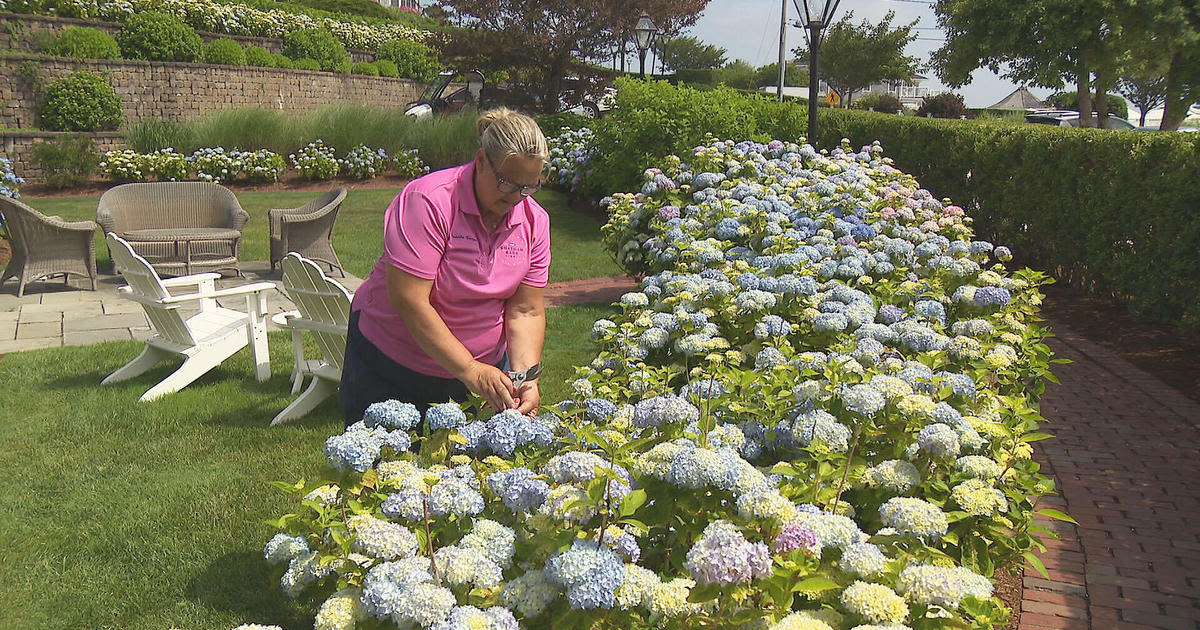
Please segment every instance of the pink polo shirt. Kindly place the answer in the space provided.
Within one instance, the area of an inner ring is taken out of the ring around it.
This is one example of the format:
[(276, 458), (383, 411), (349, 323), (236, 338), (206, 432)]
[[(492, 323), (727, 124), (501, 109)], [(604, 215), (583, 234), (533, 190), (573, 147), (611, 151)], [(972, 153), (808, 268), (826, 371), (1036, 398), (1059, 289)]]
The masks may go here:
[(474, 161), (464, 165), (438, 171), (411, 181), (387, 208), (384, 218), (383, 255), (354, 296), (352, 310), (361, 311), (358, 324), (363, 335), (394, 361), (417, 372), (449, 379), (453, 376), (422, 350), (388, 300), (386, 274), (388, 265), (433, 282), (429, 301), (451, 332), (479, 362), (498, 364), (505, 352), (504, 315), (505, 301), (514, 295), (520, 283), (543, 288), (547, 283), (551, 255), (548, 213), (535, 201), (528, 197), (511, 210), (495, 232), (489, 233), (483, 222), (473, 189)]

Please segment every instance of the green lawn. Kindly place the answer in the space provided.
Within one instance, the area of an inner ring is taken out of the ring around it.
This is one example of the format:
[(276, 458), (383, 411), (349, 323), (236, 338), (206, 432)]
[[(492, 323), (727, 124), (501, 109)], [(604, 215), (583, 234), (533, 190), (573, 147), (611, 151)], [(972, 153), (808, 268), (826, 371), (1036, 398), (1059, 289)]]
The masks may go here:
[[(621, 273), (600, 243), (600, 222), (593, 218), (568, 209), (565, 196), (557, 191), (545, 190), (535, 196), (551, 215), (553, 260), (549, 280), (554, 282)], [(348, 271), (364, 279), (379, 257), (382, 246), (382, 214), (400, 189), (352, 190), (343, 203), (334, 235), (335, 248)], [(269, 245), (266, 215), (269, 208), (299, 206), (314, 197), (316, 193), (296, 192), (245, 192), (236, 196), (251, 218), (245, 230), (241, 260), (264, 260), (268, 259)], [(98, 197), (69, 197), (65, 198), (22, 198), (24, 202), (44, 214), (60, 216), (68, 220), (94, 219)], [(112, 268), (101, 233), (96, 236), (98, 264), (102, 270)]]
[[(127, 383), (101, 388), (98, 381), (139, 352), (141, 343), (121, 342), (15, 353), (0, 357), (0, 400), (8, 401), (0, 420), (0, 475), (7, 481), (0, 486), (0, 563), (7, 575), (0, 596), (0, 624), (5, 630), (73, 628), (184, 629), (224, 630), (246, 622), (278, 624), (290, 630), (310, 628), (314, 606), (285, 600), (259, 554), (274, 530), (264, 522), (295, 506), (268, 482), (310, 477), (324, 468), (323, 441), (342, 427), (335, 400), (327, 401), (310, 416), (282, 427), (268, 428), (268, 421), (289, 402), (290, 343), (285, 333), (271, 333), (272, 378), (264, 383), (254, 382), (247, 349), (189, 387), (153, 403), (137, 403), (137, 396), (172, 369), (167, 364)], [(612, 315), (610, 306), (591, 304), (549, 309), (543, 401), (548, 404), (564, 398), (572, 368), (593, 356), (588, 337), (592, 320)]]

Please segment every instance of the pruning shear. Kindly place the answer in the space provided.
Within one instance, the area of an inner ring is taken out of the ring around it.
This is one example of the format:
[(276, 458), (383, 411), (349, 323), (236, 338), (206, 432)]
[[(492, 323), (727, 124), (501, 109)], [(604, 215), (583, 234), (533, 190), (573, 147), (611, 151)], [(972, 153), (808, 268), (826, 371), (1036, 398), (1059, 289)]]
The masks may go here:
[(506, 371), (506, 375), (509, 377), (513, 384), (514, 389), (518, 388), (527, 381), (533, 380), (539, 377), (542, 369), (539, 363), (523, 370), (517, 371)]

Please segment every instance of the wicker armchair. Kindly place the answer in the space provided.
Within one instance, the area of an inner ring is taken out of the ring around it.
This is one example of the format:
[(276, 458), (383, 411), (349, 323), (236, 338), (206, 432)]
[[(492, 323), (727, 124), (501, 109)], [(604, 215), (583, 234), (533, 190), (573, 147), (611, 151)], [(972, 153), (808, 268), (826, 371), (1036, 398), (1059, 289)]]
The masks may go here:
[(0, 212), (11, 236), (13, 256), (0, 278), (0, 285), (11, 277), (18, 280), (17, 295), (22, 297), (27, 283), (62, 274), (67, 282), (71, 274), (87, 277), (91, 282), (91, 290), (96, 290), (97, 283), (94, 236), (97, 225), (91, 221), (67, 222), (58, 217), (44, 215), (16, 200), (0, 196)]
[(341, 276), (347, 277), (332, 244), (332, 234), (340, 206), (347, 194), (346, 188), (338, 187), (297, 208), (283, 209), (272, 209), (268, 211), (270, 242), (270, 261), (272, 269), (290, 252), (295, 252), (308, 259), (321, 262), (328, 266), (331, 272), (336, 268)]
[(250, 216), (241, 207), (233, 193), (219, 184), (204, 182), (159, 182), (124, 184), (110, 189), (101, 196), (96, 217), (103, 230), (121, 237), (161, 275), (184, 275), (200, 272), (231, 269), (240, 275), (238, 260), (244, 227)]

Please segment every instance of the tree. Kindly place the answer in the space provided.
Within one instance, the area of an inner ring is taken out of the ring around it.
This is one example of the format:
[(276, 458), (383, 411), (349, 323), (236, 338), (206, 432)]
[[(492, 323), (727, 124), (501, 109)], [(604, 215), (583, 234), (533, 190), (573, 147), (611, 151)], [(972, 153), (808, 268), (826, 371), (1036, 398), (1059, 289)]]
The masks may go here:
[[(821, 41), (818, 56), (819, 77), (841, 93), (847, 104), (854, 93), (876, 83), (887, 80), (902, 81), (910, 79), (917, 71), (917, 60), (904, 54), (905, 47), (916, 38), (912, 31), (917, 21), (893, 28), (891, 23), (895, 16), (890, 10), (879, 24), (875, 24), (865, 19), (857, 25), (852, 23), (853, 12), (849, 12), (826, 32)], [(799, 61), (807, 63), (809, 51), (806, 47), (793, 50)]]
[(723, 84), (733, 88), (748, 89), (754, 89), (755, 70), (753, 66), (747, 62), (739, 59), (729, 63), (715, 74), (715, 79), (718, 84)]
[(660, 38), (655, 44), (656, 52), (664, 68), (674, 71), (685, 69), (713, 69), (723, 67), (726, 62), (725, 57), (727, 50), (718, 46), (706, 44), (694, 36), (677, 36), (669, 38)]
[(1123, 14), (1130, 33), (1130, 51), (1137, 71), (1137, 64), (1152, 67), (1166, 59), (1166, 69), (1164, 79), (1164, 112), (1160, 127), (1164, 130), (1176, 130), (1186, 118), (1191, 104), (1200, 101), (1200, 6), (1193, 0), (1139, 0), (1136, 7), (1130, 7)]
[(1139, 126), (1145, 126), (1145, 122), (1148, 111), (1161, 107), (1165, 103), (1166, 93), (1166, 79), (1164, 75), (1156, 78), (1122, 77), (1117, 83), (1117, 92), (1140, 109)]
[[(1068, 76), (1075, 84), (1079, 105), (1081, 126), (1092, 127), (1093, 91), (1101, 96), (1114, 88), (1121, 69), (1128, 60), (1128, 41), (1131, 31), (1127, 23), (1131, 12), (1153, 13), (1140, 7), (1135, 10), (1127, 0), (937, 0), (934, 8), (948, 41), (933, 54), (933, 67), (941, 80), (956, 88), (968, 83), (974, 70), (985, 67), (1014, 81), (1055, 89), (1062, 89)], [(1107, 101), (1101, 97), (1095, 105), (1102, 127), (1107, 125)], [(1159, 0), (1181, 2), (1187, 0)]]
[[(808, 69), (799, 64), (794, 62), (786, 63), (785, 86), (789, 87), (808, 86)], [(762, 66), (755, 71), (755, 87), (759, 87), (778, 84), (779, 74), (779, 65), (777, 62)]]
[(679, 28), (694, 22), (709, 0), (615, 0), (608, 2), (589, 0), (447, 0), (443, 3), (453, 23), (460, 27), (449, 32), (440, 42), (444, 58), (470, 63), (487, 73), (505, 71), (522, 82), (538, 86), (546, 103), (556, 103), (565, 75), (572, 73), (594, 77), (598, 71), (581, 61), (607, 59), (613, 50), (614, 36), (626, 31), (631, 36), (633, 25), (642, 11), (648, 12), (659, 26)]

